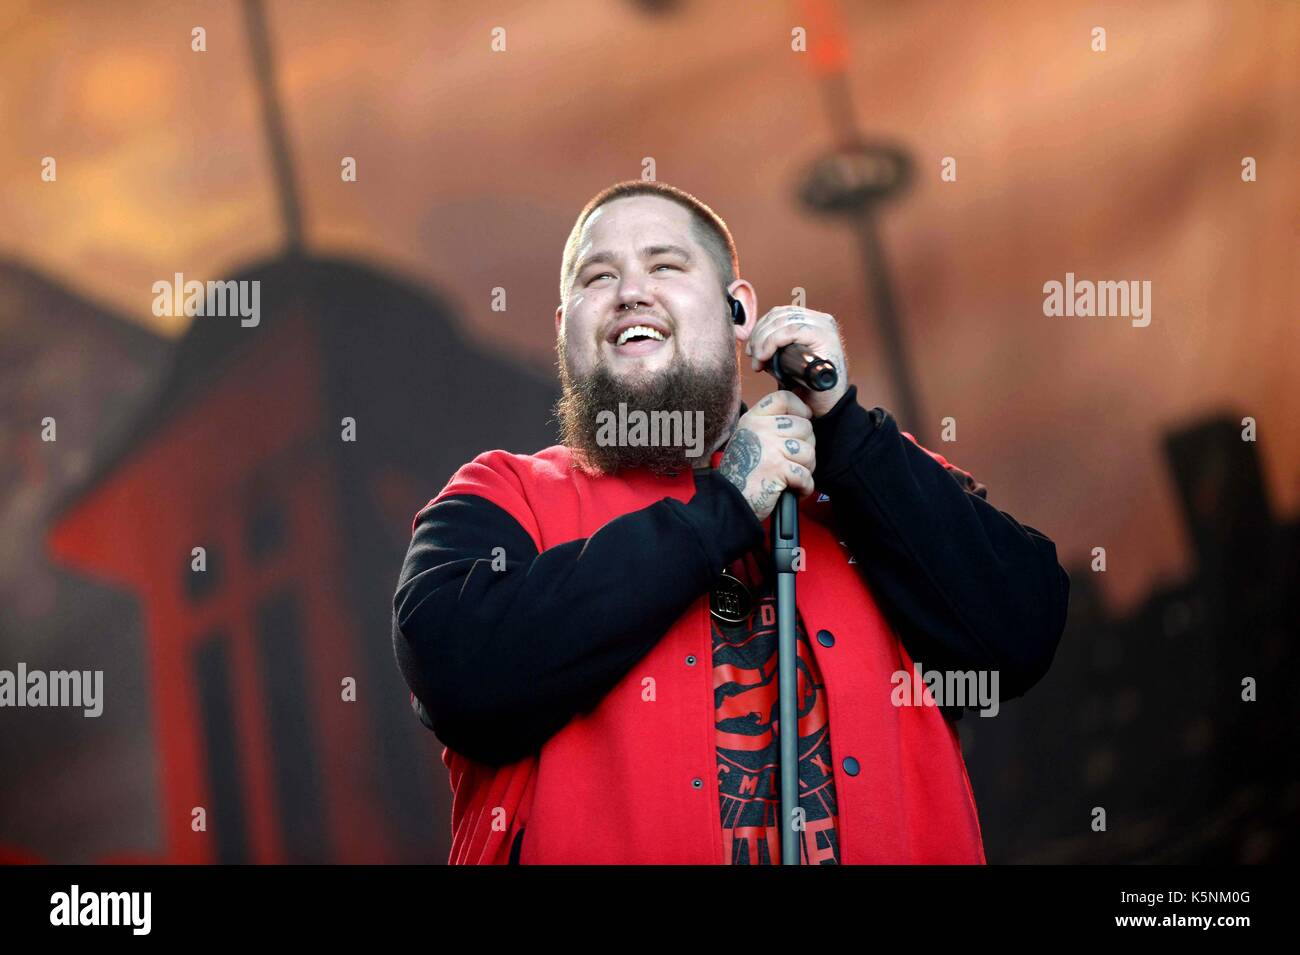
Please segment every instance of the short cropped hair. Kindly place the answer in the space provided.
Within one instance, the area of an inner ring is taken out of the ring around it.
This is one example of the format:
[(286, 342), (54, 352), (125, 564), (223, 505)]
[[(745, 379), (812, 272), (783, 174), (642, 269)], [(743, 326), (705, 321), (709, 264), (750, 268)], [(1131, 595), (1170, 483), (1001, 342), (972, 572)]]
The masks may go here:
[(656, 195), (677, 203), (691, 212), (693, 237), (707, 252), (724, 287), (729, 287), (739, 274), (738, 252), (733, 238), (725, 222), (706, 204), (688, 192), (662, 182), (635, 179), (620, 182), (605, 188), (589, 200), (580, 213), (564, 246), (560, 282), (561, 303), (567, 302), (572, 281), (579, 239), (586, 222), (597, 209), (613, 200), (640, 195)]

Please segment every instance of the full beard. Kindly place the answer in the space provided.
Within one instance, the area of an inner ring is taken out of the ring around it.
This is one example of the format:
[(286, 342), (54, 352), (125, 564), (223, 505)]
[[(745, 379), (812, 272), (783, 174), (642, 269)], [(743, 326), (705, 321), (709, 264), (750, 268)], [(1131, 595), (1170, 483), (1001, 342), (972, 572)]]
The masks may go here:
[[(575, 462), (585, 470), (599, 474), (613, 474), (623, 469), (644, 468), (662, 476), (695, 466), (707, 456), (730, 426), (739, 372), (734, 357), (725, 356), (713, 365), (699, 366), (681, 360), (647, 382), (627, 382), (612, 375), (603, 356), (589, 375), (577, 379), (568, 369), (562, 338), (558, 345), (562, 393), (555, 409), (563, 444), (574, 452)], [(690, 455), (691, 448), (667, 443), (636, 445), (598, 441), (601, 411), (617, 416), (622, 403), (630, 416), (633, 411), (645, 412), (647, 420), (656, 420), (652, 415), (676, 412), (683, 419), (703, 412), (703, 437), (698, 458)]]

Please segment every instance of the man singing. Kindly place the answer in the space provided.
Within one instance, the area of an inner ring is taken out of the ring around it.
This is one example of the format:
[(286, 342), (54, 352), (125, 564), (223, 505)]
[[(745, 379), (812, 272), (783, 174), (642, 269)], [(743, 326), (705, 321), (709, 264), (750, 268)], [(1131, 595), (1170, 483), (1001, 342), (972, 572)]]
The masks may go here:
[[(802, 557), (798, 584), (798, 727), (801, 860), (805, 864), (984, 863), (983, 838), (954, 722), (977, 701), (898, 692), (915, 671), (977, 674), (1005, 700), (1022, 695), (1047, 672), (1064, 626), (1070, 584), (1050, 539), (988, 503), (986, 487), (900, 430), (889, 411), (859, 405), (834, 317), (807, 308), (780, 306), (759, 317), (755, 289), (740, 277), (735, 244), (724, 222), (697, 198), (663, 183), (631, 181), (608, 187), (582, 208), (564, 249), (556, 320), (562, 444), (528, 455), (489, 450), (462, 467), (418, 515), (394, 600), (393, 645), (416, 711), (442, 742), (453, 793), (452, 864), (775, 864), (781, 861), (777, 663), (773, 571), (765, 526), (783, 489), (798, 492)], [(788, 343), (799, 343), (837, 365), (840, 383), (829, 392), (775, 390), (748, 408), (741, 401), (739, 354), (757, 371)], [(607, 427), (612, 415), (702, 422), (699, 431), (663, 429), (678, 440), (650, 442), (642, 430)]]

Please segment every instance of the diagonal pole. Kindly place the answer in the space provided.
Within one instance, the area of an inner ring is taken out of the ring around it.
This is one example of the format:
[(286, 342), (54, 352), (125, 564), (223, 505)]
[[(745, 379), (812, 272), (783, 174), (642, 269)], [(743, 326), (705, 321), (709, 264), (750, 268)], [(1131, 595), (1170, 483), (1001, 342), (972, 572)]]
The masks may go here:
[(924, 444), (925, 418), (911, 366), (905, 332), (901, 323), (879, 229), (878, 210), (880, 202), (901, 190), (907, 171), (907, 158), (898, 151), (867, 146), (858, 128), (848, 76), (847, 48), (835, 0), (800, 0), (801, 13), (809, 27), (809, 61), (822, 93), (836, 151), (857, 164), (852, 181), (843, 183), (840, 194), (832, 197), (836, 211), (851, 213), (862, 259), (867, 299), (870, 301), (897, 405), (897, 417), (902, 427)]
[(293, 171), (292, 156), (275, 82), (273, 58), (263, 0), (243, 0), (242, 5), (248, 35), (256, 88), (260, 100), (264, 129), (270, 153), (284, 229), (287, 255), (294, 256), (301, 254), (303, 247), (303, 226), (301, 209)]

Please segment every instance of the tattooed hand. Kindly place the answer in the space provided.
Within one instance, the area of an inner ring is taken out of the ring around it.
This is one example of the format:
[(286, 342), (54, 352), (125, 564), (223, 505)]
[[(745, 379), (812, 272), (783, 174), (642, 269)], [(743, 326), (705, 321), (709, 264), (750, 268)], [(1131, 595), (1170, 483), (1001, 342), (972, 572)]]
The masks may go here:
[(792, 392), (781, 390), (765, 396), (740, 419), (720, 462), (719, 471), (743, 494), (759, 521), (765, 520), (774, 509), (780, 492), (788, 487), (806, 497), (814, 488), (812, 473), (815, 468), (814, 438), (811, 409)]
[(832, 315), (797, 306), (779, 306), (772, 309), (756, 323), (746, 346), (754, 370), (769, 367), (776, 352), (782, 346), (796, 342), (806, 346), (815, 354), (828, 359), (837, 367), (839, 380), (835, 388), (822, 392), (812, 391), (796, 384), (796, 393), (808, 403), (815, 418), (829, 412), (849, 389), (849, 373), (837, 321)]

